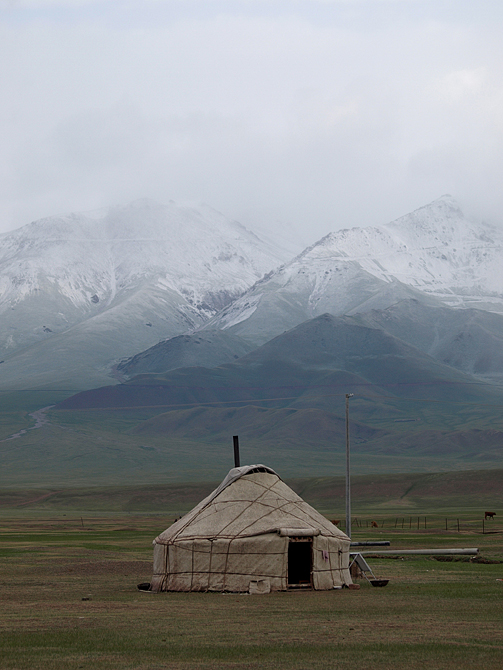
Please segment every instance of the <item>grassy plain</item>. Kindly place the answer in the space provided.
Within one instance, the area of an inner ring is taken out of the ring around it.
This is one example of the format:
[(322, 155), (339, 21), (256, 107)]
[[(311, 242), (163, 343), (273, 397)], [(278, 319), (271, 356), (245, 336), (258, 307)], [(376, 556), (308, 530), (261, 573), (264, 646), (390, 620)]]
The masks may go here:
[[(126, 409), (66, 410), (50, 409), (42, 415), (33, 415), (37, 410), (58, 403), (72, 391), (50, 391), (0, 392), (0, 486), (14, 488), (42, 486), (64, 488), (92, 485), (132, 485), (221, 479), (222, 475), (232, 464), (232, 435), (240, 435), (242, 463), (266, 463), (288, 478), (321, 476), (329, 472), (344, 472), (345, 455), (344, 395), (315, 396), (306, 394), (297, 399), (292, 407), (267, 408), (253, 405), (230, 407), (227, 403), (167, 411), (166, 407), (139, 407)], [(356, 474), (491, 469), (503, 467), (501, 405), (392, 397), (371, 403), (362, 396), (351, 400), (351, 435), (352, 471)]]
[[(459, 559), (447, 562), (412, 555), (403, 559), (368, 558), (377, 576), (391, 579), (387, 588), (372, 588), (364, 581), (359, 591), (291, 592), (257, 596), (226, 594), (154, 594), (138, 592), (136, 585), (151, 578), (153, 538), (170, 524), (176, 514), (190, 508), (207, 485), (173, 489), (171, 499), (164, 499), (161, 514), (133, 511), (142, 504), (139, 490), (129, 512), (110, 511), (114, 500), (95, 490), (95, 501), (102, 497), (100, 510), (85, 510), (90, 498), (72, 498), (69, 491), (51, 504), (41, 496), (4, 498), (0, 517), (1, 545), (0, 667), (6, 670), (51, 670), (89, 668), (96, 670), (191, 670), (281, 668), (288, 670), (373, 668), (378, 669), (453, 669), (480, 667), (489, 670), (503, 668), (503, 581), (503, 521), (500, 495), (491, 500), (498, 516), (481, 533), (481, 512), (473, 500), (449, 502), (449, 497), (424, 499), (406, 511), (390, 497), (388, 507), (376, 506), (374, 498), (361, 496), (354, 500), (353, 540), (389, 539), (393, 548), (436, 547), (479, 547), (485, 563)], [(332, 507), (322, 493), (323, 487), (307, 480), (297, 484), (323, 501), (329, 515), (340, 511), (338, 505)], [(370, 520), (378, 521), (378, 529), (367, 527)]]
[[(180, 437), (169, 433), (137, 434), (136, 427), (149, 418), (149, 411), (79, 412), (59, 412), (52, 410), (47, 413), (48, 422), (35, 430), (33, 418), (26, 409), (11, 423), (10, 413), (0, 414), (7, 423), (0, 427), (0, 486), (16, 488), (42, 486), (65, 488), (86, 486), (90, 481), (95, 485), (131, 485), (168, 482), (216, 480), (232, 465), (232, 435), (240, 434), (242, 463), (266, 463), (288, 478), (303, 476), (315, 477), (330, 472), (344, 472), (345, 454), (345, 438), (337, 435), (324, 441), (300, 435), (270, 439), (266, 436), (247, 437), (235, 424), (229, 423), (226, 438), (208, 439)], [(410, 424), (395, 424), (398, 435), (380, 438), (380, 442), (352, 442), (352, 471), (356, 474), (374, 473), (431, 472), (503, 467), (503, 453), (501, 447), (501, 434), (494, 430), (496, 444), (485, 445), (482, 435), (475, 433), (459, 438), (465, 446), (459, 446), (455, 433), (448, 433), (453, 440), (444, 451), (437, 449), (437, 442), (447, 439), (435, 431), (412, 439), (408, 433), (401, 434), (405, 426), (420, 426), (419, 422)], [(14, 440), (11, 435), (22, 430), (26, 431)]]
[[(387, 530), (397, 517), (409, 519), (426, 512), (431, 519), (436, 516), (443, 519), (445, 514), (454, 519), (461, 514), (471, 514), (481, 530), (481, 519), (485, 510), (494, 511), (503, 519), (503, 469), (487, 470), (466, 470), (450, 472), (435, 472), (359, 475), (352, 476), (353, 516), (381, 516)], [(0, 489), (0, 510), (22, 514), (29, 509), (32, 514), (47, 513), (111, 513), (160, 513), (176, 516), (189, 510), (216, 487), (221, 481), (187, 482), (115, 486), (116, 474), (110, 473), (110, 484), (106, 486), (87, 486), (69, 488), (63, 485), (56, 487), (16, 488), (12, 485)], [(344, 518), (345, 477), (327, 477), (287, 479), (287, 483), (305, 500), (332, 518)]]

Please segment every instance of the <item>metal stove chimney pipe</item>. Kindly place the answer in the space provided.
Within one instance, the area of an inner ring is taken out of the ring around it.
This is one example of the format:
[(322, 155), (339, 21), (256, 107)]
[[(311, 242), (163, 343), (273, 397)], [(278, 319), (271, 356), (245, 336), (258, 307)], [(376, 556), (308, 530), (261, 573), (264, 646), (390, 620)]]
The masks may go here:
[(233, 437), (234, 454), (234, 458), (235, 468), (240, 467), (240, 463), (239, 444), (239, 439), (237, 435)]

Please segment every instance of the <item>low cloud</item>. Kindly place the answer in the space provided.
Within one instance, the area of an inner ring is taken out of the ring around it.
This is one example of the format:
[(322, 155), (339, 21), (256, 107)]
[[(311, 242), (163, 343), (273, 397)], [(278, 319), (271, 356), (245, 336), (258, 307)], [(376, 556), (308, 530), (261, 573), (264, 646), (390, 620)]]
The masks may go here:
[[(447, 12), (448, 2), (244, 2), (240, 3), (118, 2), (25, 2), (1, 4), (5, 20), (0, 30), (0, 56), (4, 65), (0, 111), (3, 141), (0, 157), (0, 232), (51, 214), (99, 207), (145, 196), (161, 200), (201, 200), (248, 224), (288, 225), (309, 242), (339, 227), (384, 223), (449, 191), (478, 215), (501, 221), (503, 209), (500, 185), (503, 178), (503, 62), (498, 7), (469, 21), (469, 3), (456, 3), (458, 14)], [(119, 19), (116, 5), (124, 11)]]

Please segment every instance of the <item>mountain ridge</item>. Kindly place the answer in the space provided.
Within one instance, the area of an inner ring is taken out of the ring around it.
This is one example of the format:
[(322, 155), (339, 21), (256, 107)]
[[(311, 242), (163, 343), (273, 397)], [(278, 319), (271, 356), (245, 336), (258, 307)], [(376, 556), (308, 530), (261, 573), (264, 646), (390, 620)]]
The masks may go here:
[[(383, 226), (333, 231), (286, 263), (283, 252), (210, 208), (178, 207), (174, 202), (163, 206), (146, 199), (126, 206), (46, 219), (0, 237), (0, 388), (86, 388), (115, 383), (125, 372), (125, 359), (143, 360), (138, 372), (156, 372), (150, 347), (164, 348), (176, 365), (172, 339), (182, 335), (188, 339), (178, 349), (182, 365), (220, 365), (244, 354), (300, 324), (324, 313), (359, 318), (360, 325), (377, 325), (387, 332), (387, 324), (376, 314), (413, 300), (431, 313), (454, 306), (462, 309), (503, 310), (503, 275), (499, 261), (503, 247), (503, 234), (491, 225), (470, 221), (449, 195)], [(501, 377), (503, 360), (498, 352), (502, 337), (498, 324), (489, 325), (489, 317), (465, 323), (437, 346), (422, 344), (411, 338), (409, 343), (444, 363), (471, 374)], [(404, 337), (405, 322), (388, 333)], [(206, 350), (206, 357), (197, 358), (196, 349)], [(218, 330), (220, 343), (209, 341)]]
[(159, 204), (149, 200), (139, 200), (126, 206), (99, 210), (90, 213), (47, 218), (0, 237), (0, 357), (5, 361), (0, 372), (0, 387), (11, 388), (57, 384), (94, 384), (114, 381), (109, 375), (109, 366), (124, 357), (133, 355), (164, 339), (197, 327), (284, 259), (284, 251), (260, 240), (255, 234), (206, 206), (195, 208)]
[(200, 404), (217, 402), (236, 403), (281, 399), (288, 390), (292, 397), (286, 400), (302, 401), (306, 392), (312, 387), (342, 385), (368, 388), (371, 395), (400, 394), (399, 387), (407, 384), (410, 394), (417, 398), (442, 399), (446, 385), (450, 385), (452, 400), (500, 399), (498, 389), (438, 361), (382, 330), (355, 323), (349, 323), (343, 318), (325, 314), (299, 325), (233, 362), (212, 369), (198, 367), (180, 368), (161, 374), (141, 374), (122, 384), (82, 392), (58, 404), (59, 409), (70, 409), (135, 406)]
[(377, 309), (385, 309), (405, 298), (415, 298), (432, 306), (471, 307), (492, 311), (503, 311), (503, 273), (500, 261), (503, 254), (503, 233), (493, 226), (472, 221), (465, 216), (457, 203), (448, 195), (390, 223), (379, 227), (345, 229), (330, 233), (288, 262), (259, 280), (241, 296), (201, 327), (225, 329), (259, 344), (305, 320), (326, 312), (339, 316)]

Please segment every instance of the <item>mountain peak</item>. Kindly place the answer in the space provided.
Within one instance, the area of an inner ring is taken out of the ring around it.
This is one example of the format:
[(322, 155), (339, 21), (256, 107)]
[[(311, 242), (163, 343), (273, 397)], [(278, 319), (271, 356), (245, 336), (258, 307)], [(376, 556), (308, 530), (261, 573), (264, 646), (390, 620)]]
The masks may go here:
[[(73, 359), (88, 355), (88, 366), (106, 376), (106, 366), (116, 359), (133, 355), (165, 338), (169, 338), (201, 325), (265, 274), (285, 260), (282, 250), (262, 241), (253, 233), (208, 207), (192, 208), (171, 203), (165, 206), (145, 197), (128, 204), (84, 213), (50, 217), (34, 222), (0, 238), (0, 353), (5, 362), (2, 366), (3, 381), (20, 376), (20, 366), (8, 361), (21, 347), (26, 349), (27, 365), (36, 370), (55, 365), (61, 375), (72, 366), (63, 356), (53, 358), (42, 350), (52, 340), (66, 340), (58, 345)], [(77, 354), (71, 353), (70, 340), (77, 341), (80, 336), (83, 349)], [(30, 345), (40, 347), (35, 361), (28, 362)]]
[(377, 227), (343, 229), (330, 233), (305, 250), (291, 261), (264, 278), (212, 320), (212, 327), (230, 328), (236, 333), (257, 343), (261, 343), (306, 319), (328, 312), (337, 315), (350, 314), (388, 307), (403, 299), (418, 298), (423, 303), (503, 311), (503, 274), (500, 261), (503, 250), (503, 237), (497, 229), (468, 219), (454, 198), (448, 194), (390, 223)]

